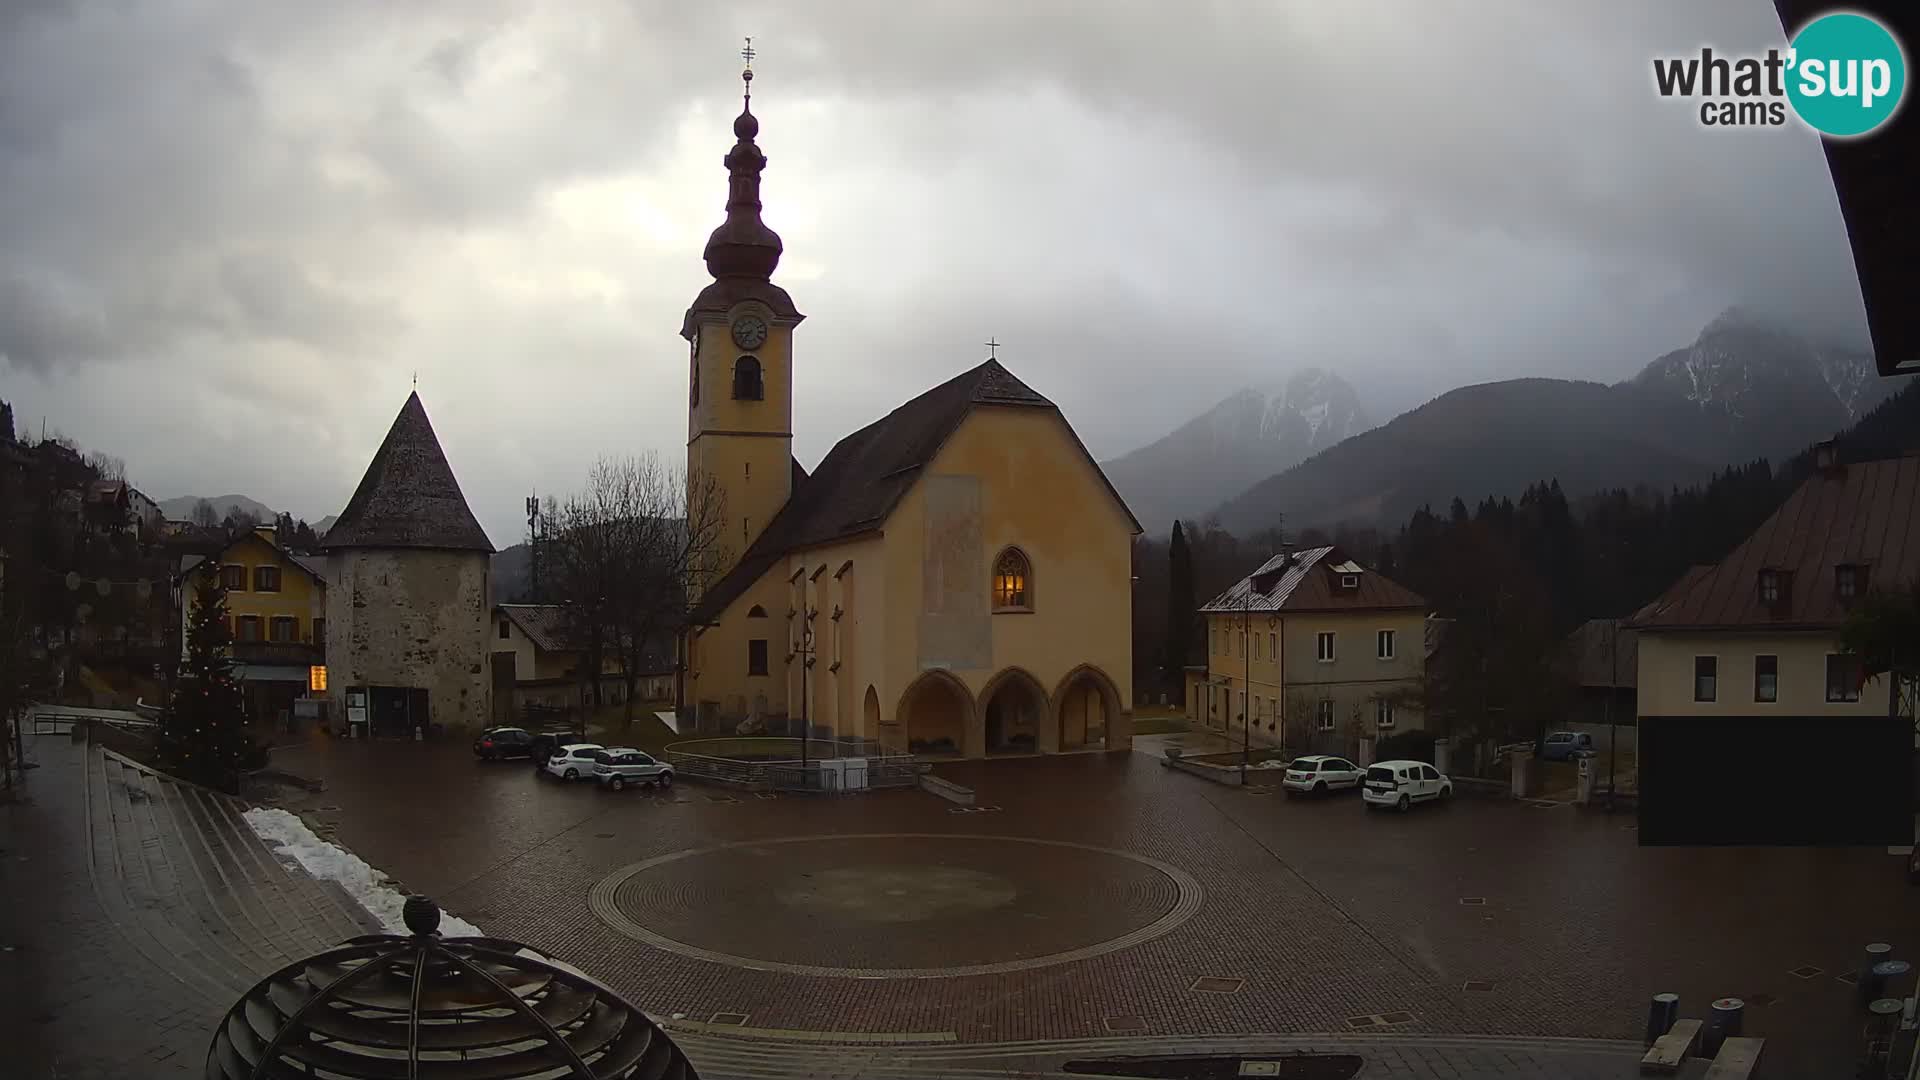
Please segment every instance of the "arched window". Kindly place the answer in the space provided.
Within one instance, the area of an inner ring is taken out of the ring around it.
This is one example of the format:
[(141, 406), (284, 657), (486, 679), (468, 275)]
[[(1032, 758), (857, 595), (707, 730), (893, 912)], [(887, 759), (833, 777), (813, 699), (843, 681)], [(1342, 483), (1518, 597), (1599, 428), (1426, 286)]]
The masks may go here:
[(763, 400), (763, 382), (760, 362), (753, 356), (741, 356), (736, 361), (734, 369), (733, 398), (740, 400)]
[(1018, 548), (1007, 548), (996, 559), (993, 572), (993, 608), (1002, 611), (1027, 611), (1032, 609), (1031, 568), (1028, 558)]
[(750, 618), (768, 618), (767, 614), (764, 608), (759, 605), (753, 605), (750, 609), (746, 616)]

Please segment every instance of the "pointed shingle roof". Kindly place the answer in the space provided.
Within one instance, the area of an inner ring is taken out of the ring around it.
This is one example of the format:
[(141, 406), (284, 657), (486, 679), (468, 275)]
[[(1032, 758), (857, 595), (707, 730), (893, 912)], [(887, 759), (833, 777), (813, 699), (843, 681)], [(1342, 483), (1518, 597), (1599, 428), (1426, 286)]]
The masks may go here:
[(409, 396), (346, 507), (324, 537), (323, 548), (328, 551), (346, 548), (417, 548), (477, 551), (492, 554), (495, 550), (467, 504), (416, 392)]

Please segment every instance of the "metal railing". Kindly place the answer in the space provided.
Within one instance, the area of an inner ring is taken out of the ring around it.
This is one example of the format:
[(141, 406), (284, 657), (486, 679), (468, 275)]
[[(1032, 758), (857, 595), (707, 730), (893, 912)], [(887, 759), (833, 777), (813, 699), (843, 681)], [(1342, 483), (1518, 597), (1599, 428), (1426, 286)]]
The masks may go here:
[(674, 767), (678, 776), (752, 788), (804, 791), (837, 790), (838, 785), (823, 777), (820, 761), (847, 758), (866, 759), (867, 787), (911, 786), (927, 767), (912, 755), (902, 754), (867, 738), (808, 739), (805, 761), (801, 759), (800, 739), (779, 737), (737, 737), (687, 740), (666, 746), (659, 756)]

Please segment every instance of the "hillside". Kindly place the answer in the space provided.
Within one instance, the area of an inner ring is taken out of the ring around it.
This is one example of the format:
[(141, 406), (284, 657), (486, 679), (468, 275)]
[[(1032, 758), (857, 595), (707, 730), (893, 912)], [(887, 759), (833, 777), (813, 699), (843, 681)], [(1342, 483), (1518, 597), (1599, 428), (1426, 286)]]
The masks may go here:
[(244, 495), (230, 494), (210, 497), (187, 495), (160, 500), (158, 504), (164, 516), (171, 520), (190, 520), (195, 505), (203, 498), (215, 508), (216, 513), (223, 517), (227, 515), (230, 508), (236, 507), (251, 514), (259, 521), (272, 522), (277, 516), (276, 511), (256, 500)]
[(1735, 308), (1714, 319), (1691, 345), (1656, 358), (1633, 378), (1615, 385), (1548, 379), (1510, 380), (1461, 388), (1250, 487), (1217, 509), (1222, 525), (1242, 535), (1284, 521), (1288, 528), (1400, 522), (1421, 505), (1443, 505), (1453, 498), (1517, 497), (1530, 482), (1556, 477), (1570, 496), (1605, 488), (1697, 483), (1728, 464), (1762, 458), (1778, 461), (1842, 430), (1910, 381), (1873, 376), (1870, 356), (1857, 350), (1818, 347), (1750, 313)]
[(1253, 484), (1371, 426), (1350, 383), (1336, 375), (1313, 367), (1297, 372), (1283, 384), (1267, 390), (1244, 388), (1154, 443), (1103, 464), (1104, 471), (1141, 522), (1150, 530), (1165, 529), (1174, 518), (1198, 516)]

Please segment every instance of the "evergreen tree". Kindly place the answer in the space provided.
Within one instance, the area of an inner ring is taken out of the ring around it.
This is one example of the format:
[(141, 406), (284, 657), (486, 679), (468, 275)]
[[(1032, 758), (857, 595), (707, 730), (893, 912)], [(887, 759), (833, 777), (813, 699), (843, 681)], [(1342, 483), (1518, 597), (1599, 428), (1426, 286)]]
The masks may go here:
[(1166, 651), (1164, 664), (1167, 680), (1175, 689), (1176, 700), (1184, 704), (1185, 680), (1184, 668), (1189, 663), (1197, 609), (1192, 558), (1181, 523), (1175, 521), (1169, 548), (1169, 573), (1166, 618)]
[(187, 654), (179, 670), (173, 695), (161, 719), (157, 748), (164, 766), (186, 779), (229, 791), (237, 791), (238, 775), (250, 753), (252, 744), (245, 728), (242, 689), (232, 670), (230, 638), (226, 623), (226, 593), (210, 560), (196, 577), (194, 610), (187, 633)]

